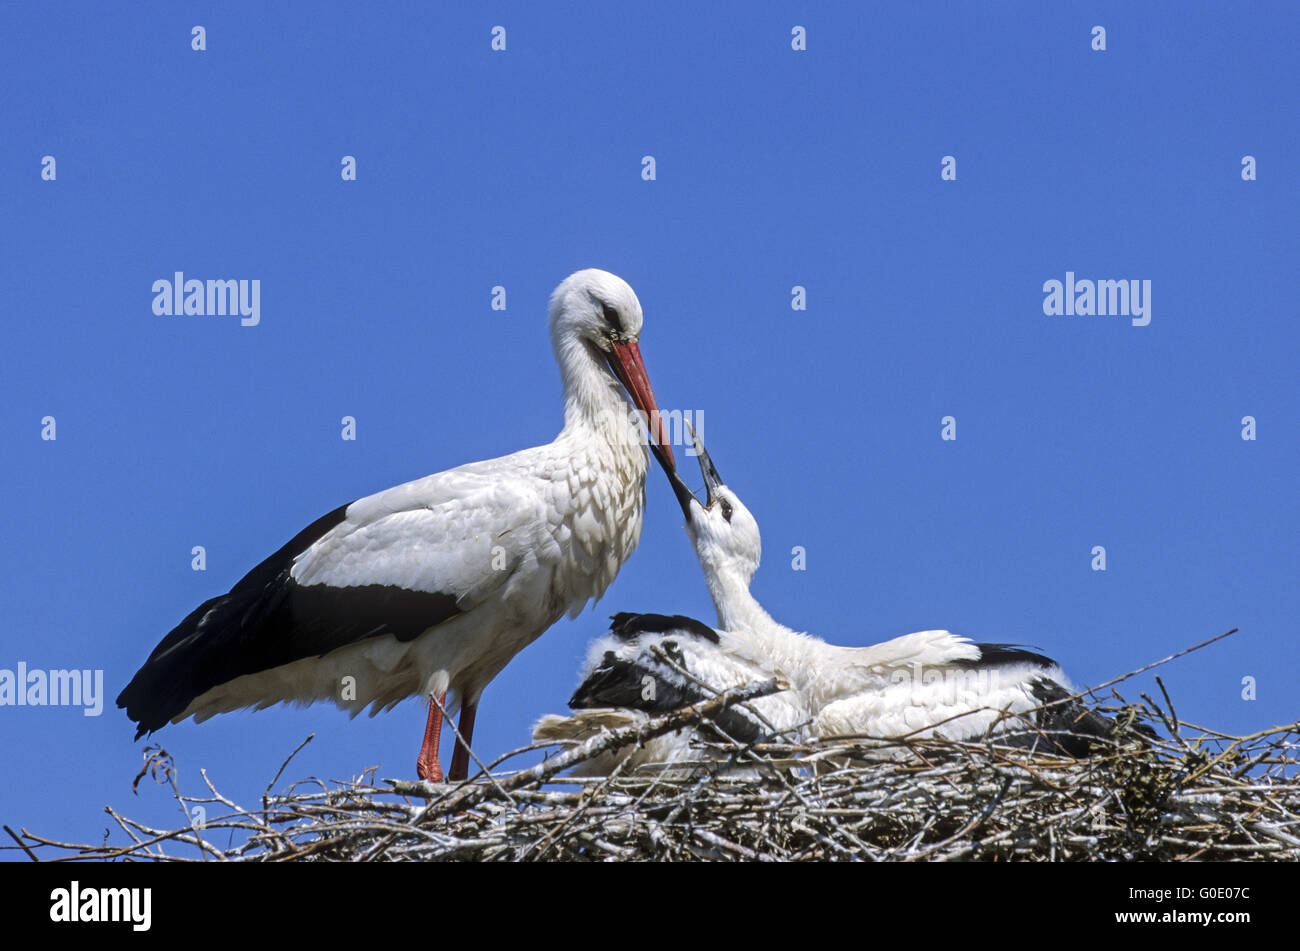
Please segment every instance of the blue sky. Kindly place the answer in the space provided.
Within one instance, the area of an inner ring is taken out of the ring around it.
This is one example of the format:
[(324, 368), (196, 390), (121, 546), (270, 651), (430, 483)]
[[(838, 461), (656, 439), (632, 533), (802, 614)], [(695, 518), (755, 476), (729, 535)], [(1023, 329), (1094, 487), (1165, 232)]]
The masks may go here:
[[(7, 92), (0, 174), (6, 343), (0, 380), (5, 530), (0, 667), (103, 669), (107, 706), (98, 718), (69, 707), (0, 707), (0, 819), (65, 839), (100, 840), (106, 803), (149, 822), (175, 823), (175, 806), (154, 786), (131, 796), (141, 745), (113, 698), (166, 631), (318, 516), (353, 498), (444, 468), (549, 441), (563, 421), (544, 313), (551, 288), (582, 266), (611, 269), (635, 287), (646, 313), (641, 348), (661, 406), (697, 412), (720, 472), (760, 520), (766, 550), (754, 591), (777, 618), (843, 644), (865, 644), (926, 627), (1042, 648), (1082, 684), (1100, 682), (1233, 627), (1241, 633), (1161, 670), (1182, 718), (1236, 733), (1294, 720), (1300, 554), (1297, 425), (1298, 18), (1293, 4), (1148, 4), (689, 5), (507, 4), (461, 14), (418, 5), (166, 4), (5, 4), (0, 29)], [(526, 743), (533, 720), (565, 707), (586, 645), (620, 609), (713, 615), (672, 494), (653, 471), (642, 544), (596, 609), (560, 623), (514, 661), (484, 693), (474, 746), (486, 759)], [(317, 733), (289, 775), (412, 777), (426, 710), (413, 699), (385, 716), (352, 720), (330, 705), (239, 713), (166, 728), (154, 738), (177, 757), (183, 788), (198, 791), (200, 767), (233, 798), (253, 799), (306, 734)], [(152, 283), (179, 270), (191, 277), (260, 280), (260, 319), (155, 316)], [(1075, 279), (1151, 281), (1151, 319), (1046, 316), (1043, 283)], [(340, 180), (342, 156), (356, 156), (357, 181)], [(207, 571), (191, 571), (192, 546), (206, 547)], [(507, 288), (507, 310), (490, 309), (492, 286)], [(356, 417), (357, 440), (340, 439), (342, 416)], [(493, 26), (506, 27), (506, 51), (490, 50)], [(956, 181), (940, 180), (943, 156), (956, 158)], [(791, 50), (793, 26), (806, 27), (807, 50)], [(806, 287), (807, 310), (791, 310), (793, 286)], [(206, 51), (190, 49), (194, 25), (206, 27)], [(1106, 51), (1092, 50), (1092, 26), (1106, 27)], [(942, 417), (955, 417), (957, 440), (941, 439)], [(1123, 687), (1132, 698), (1155, 683), (1145, 676)], [(1242, 181), (1245, 155), (1256, 158), (1257, 181)], [(806, 549), (806, 571), (791, 570), (793, 547)], [(1242, 440), (1243, 416), (1256, 418), (1257, 439)]]

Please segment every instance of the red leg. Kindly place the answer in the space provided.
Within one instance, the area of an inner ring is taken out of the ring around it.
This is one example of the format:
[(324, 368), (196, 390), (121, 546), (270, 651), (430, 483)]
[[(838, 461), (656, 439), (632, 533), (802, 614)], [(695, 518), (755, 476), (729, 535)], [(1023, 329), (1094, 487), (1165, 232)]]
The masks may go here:
[(432, 782), (443, 782), (443, 772), (438, 755), (443, 717), (441, 705), (445, 702), (446, 692), (436, 698), (437, 702), (431, 702), (422, 746), (417, 761), (417, 773), (420, 779)]
[(459, 723), (459, 731), (465, 744), (458, 740), (454, 752), (448, 777), (449, 781), (456, 782), (468, 778), (469, 752), (466, 744), (471, 743), (477, 706), (477, 702), (464, 704)]

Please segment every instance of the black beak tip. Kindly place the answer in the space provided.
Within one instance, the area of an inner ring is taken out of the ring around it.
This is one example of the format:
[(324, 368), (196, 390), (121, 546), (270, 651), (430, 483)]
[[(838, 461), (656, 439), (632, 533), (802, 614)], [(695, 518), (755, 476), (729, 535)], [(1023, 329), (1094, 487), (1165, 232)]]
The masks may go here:
[(687, 421), (686, 426), (692, 440), (706, 488), (707, 496), (706, 507), (713, 504), (715, 490), (725, 484), (721, 478), (711, 458), (694, 428)]
[(670, 482), (670, 484), (687, 520), (691, 521), (691, 503), (698, 500), (676, 471), (665, 470)]

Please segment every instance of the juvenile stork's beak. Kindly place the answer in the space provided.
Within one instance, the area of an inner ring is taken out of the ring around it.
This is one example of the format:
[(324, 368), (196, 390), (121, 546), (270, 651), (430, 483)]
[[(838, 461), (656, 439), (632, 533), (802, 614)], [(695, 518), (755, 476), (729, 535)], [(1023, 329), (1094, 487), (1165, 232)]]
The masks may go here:
[(722, 480), (712, 460), (698, 435), (688, 421), (684, 423), (692, 439), (706, 487), (706, 507), (710, 507), (714, 503), (716, 490), (725, 484)]
[(706, 489), (706, 500), (701, 503), (675, 469), (671, 471), (665, 468), (672, 487), (687, 520), (691, 521), (691, 503), (696, 502), (706, 509), (712, 506), (716, 497), (716, 490), (724, 484), (712, 460), (698, 435), (688, 421), (684, 423), (693, 441)]

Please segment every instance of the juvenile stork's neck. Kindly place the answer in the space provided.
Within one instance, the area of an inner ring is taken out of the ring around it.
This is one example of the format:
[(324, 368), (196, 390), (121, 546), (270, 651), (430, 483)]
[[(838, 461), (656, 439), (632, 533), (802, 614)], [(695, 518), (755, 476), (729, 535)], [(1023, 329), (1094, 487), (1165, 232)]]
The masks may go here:
[(834, 648), (817, 638), (791, 629), (773, 618), (750, 592), (750, 580), (743, 571), (733, 570), (710, 571), (705, 569), (706, 580), (718, 617), (719, 627), (728, 632), (732, 645), (760, 665), (777, 672), (813, 704), (821, 703), (826, 670), (833, 662)]
[(742, 630), (751, 632), (757, 636), (778, 637), (789, 630), (775, 620), (750, 593), (748, 580), (741, 572), (725, 567), (720, 570), (711, 571), (706, 567), (704, 572), (708, 588), (714, 604), (720, 627), (726, 630)]

